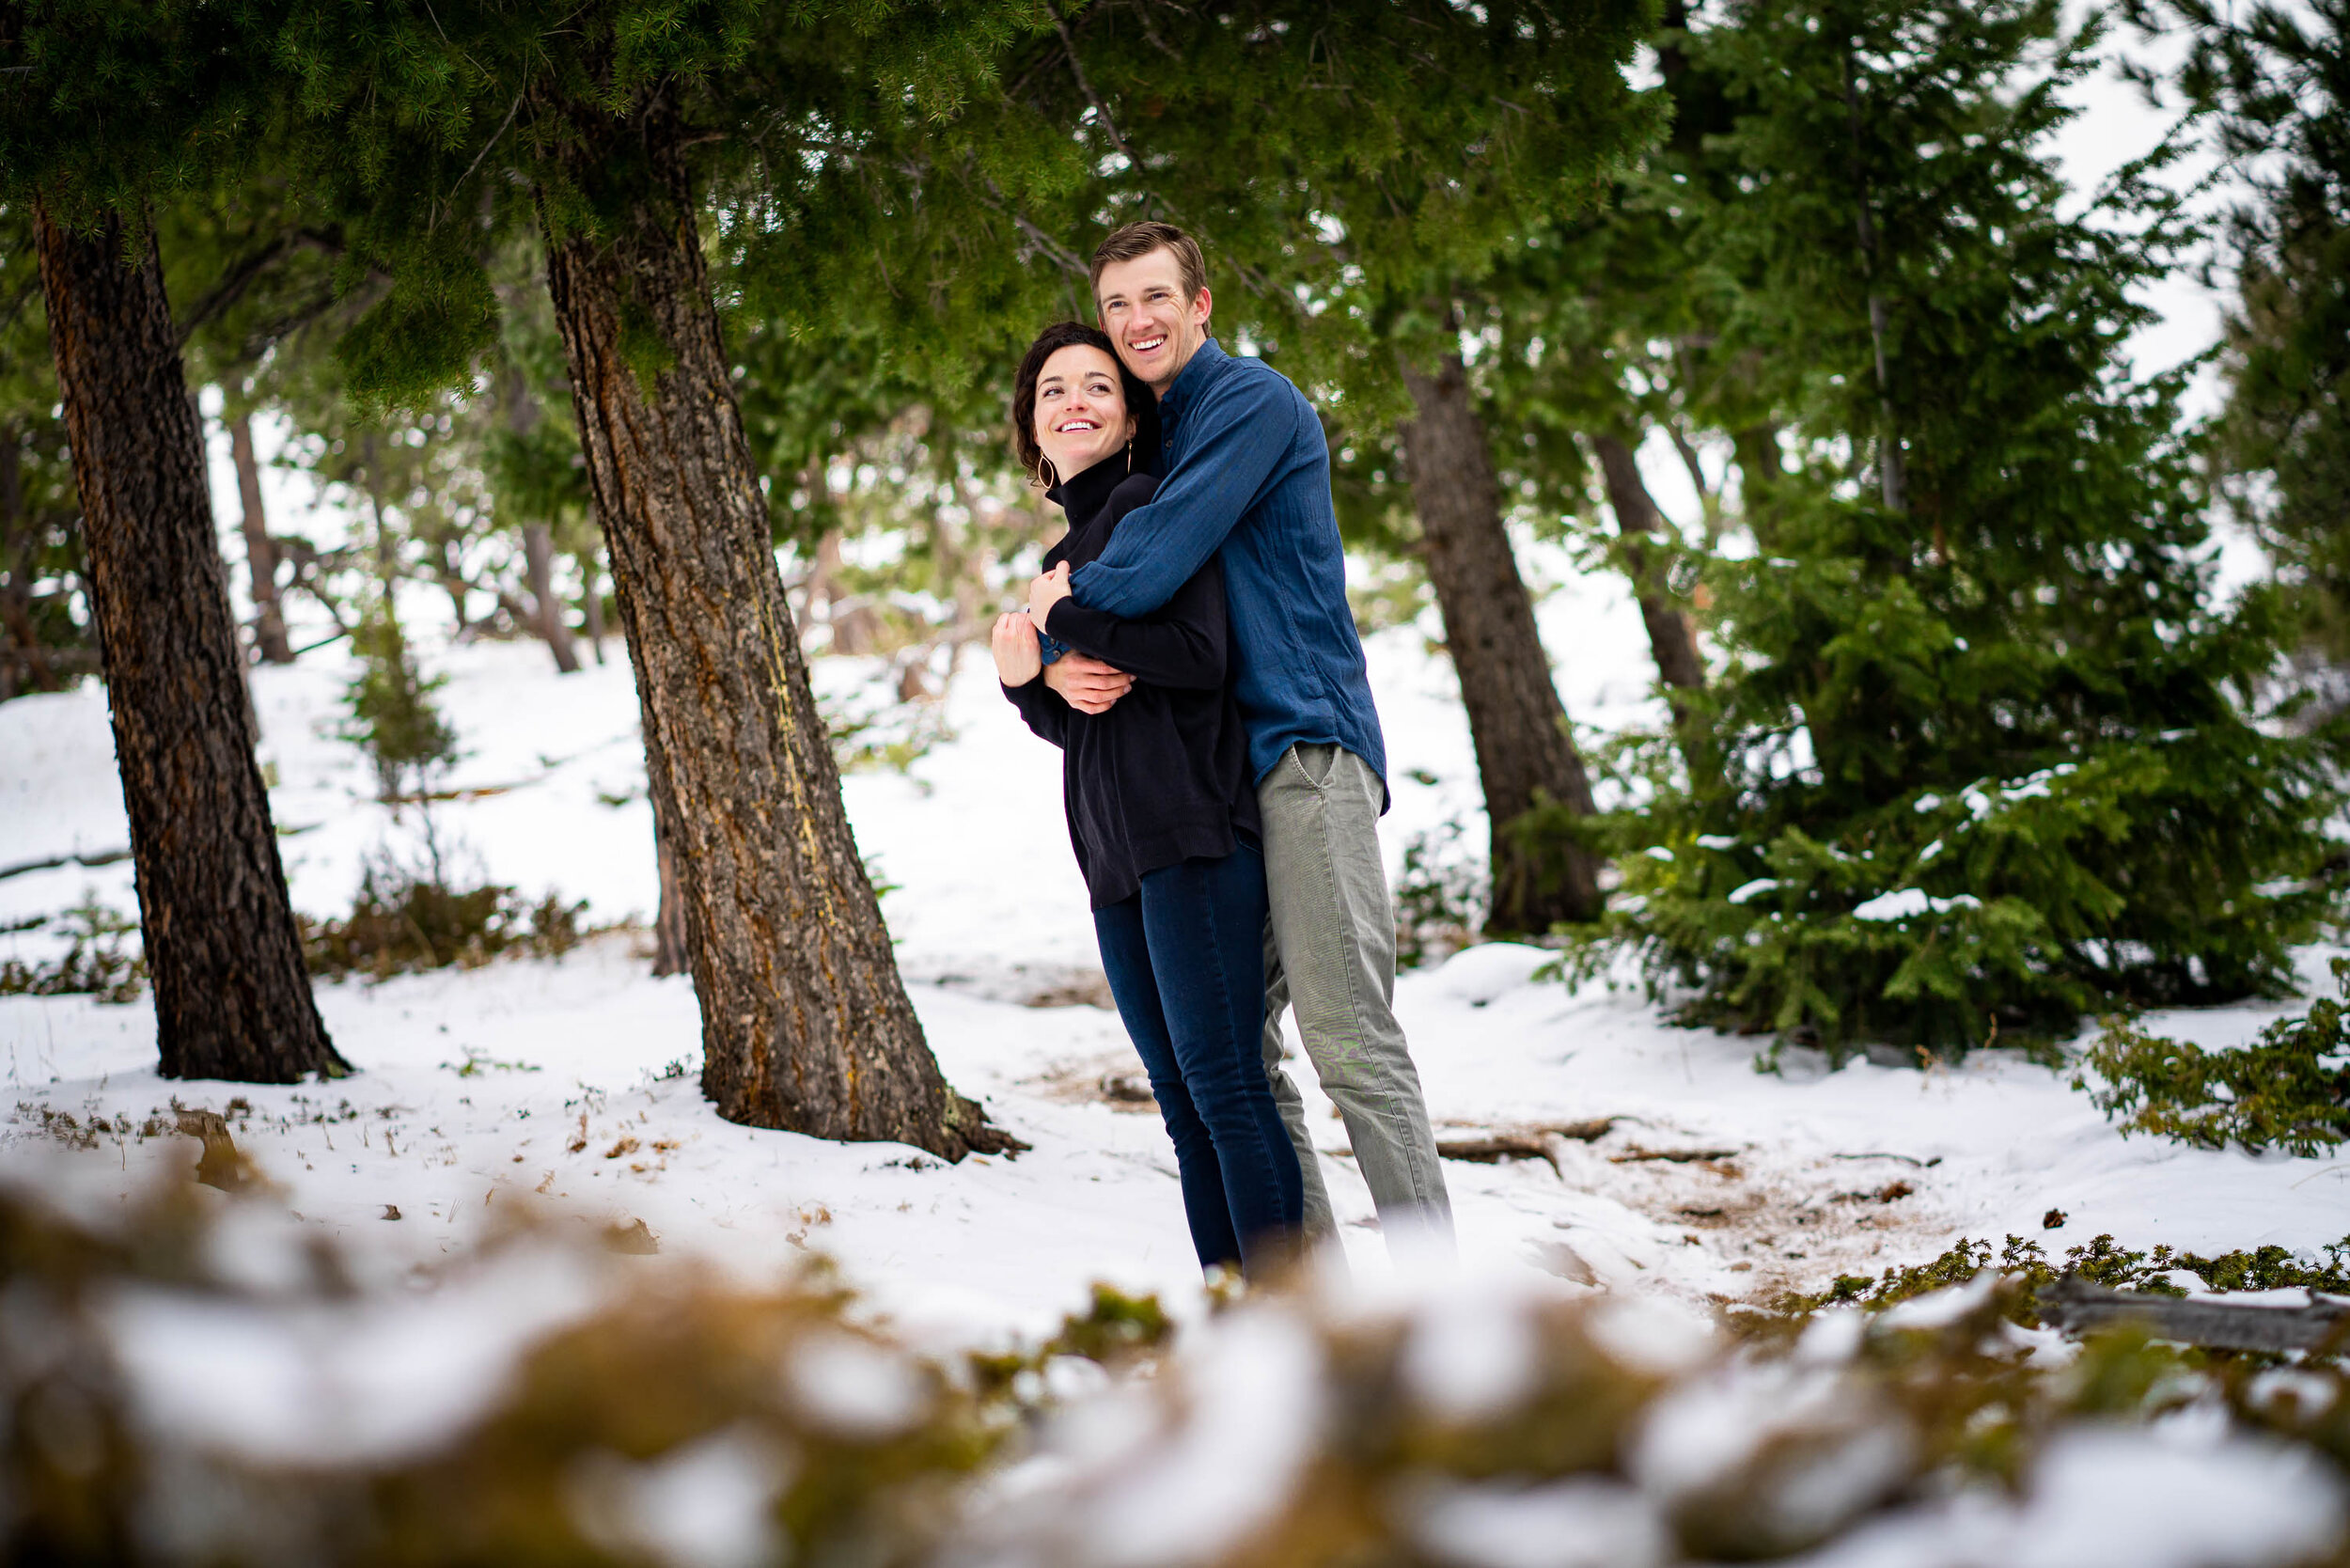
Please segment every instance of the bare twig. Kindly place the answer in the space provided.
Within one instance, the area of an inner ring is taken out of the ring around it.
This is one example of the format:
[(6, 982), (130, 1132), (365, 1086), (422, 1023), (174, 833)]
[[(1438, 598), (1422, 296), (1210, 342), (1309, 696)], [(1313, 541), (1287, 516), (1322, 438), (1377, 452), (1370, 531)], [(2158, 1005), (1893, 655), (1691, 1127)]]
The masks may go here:
[(1065, 20), (1058, 0), (1046, 0), (1046, 8), (1063, 43), (1073, 76), (1080, 90), (1093, 108), (1113, 145), (1138, 172), (1142, 165), (1121, 135), (1107, 107), (1088, 80), (1080, 61), (1073, 36)]

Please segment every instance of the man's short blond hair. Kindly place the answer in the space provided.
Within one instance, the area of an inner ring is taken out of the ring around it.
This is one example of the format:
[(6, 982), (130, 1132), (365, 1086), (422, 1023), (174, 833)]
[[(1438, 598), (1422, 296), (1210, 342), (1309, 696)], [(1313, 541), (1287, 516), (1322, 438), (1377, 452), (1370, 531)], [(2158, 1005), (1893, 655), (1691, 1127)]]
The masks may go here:
[(1091, 262), (1090, 280), (1098, 306), (1100, 278), (1108, 265), (1136, 259), (1163, 248), (1172, 252), (1176, 259), (1186, 306), (1207, 288), (1204, 259), (1199, 244), (1183, 230), (1164, 222), (1147, 220), (1123, 225), (1105, 238), (1095, 252)]

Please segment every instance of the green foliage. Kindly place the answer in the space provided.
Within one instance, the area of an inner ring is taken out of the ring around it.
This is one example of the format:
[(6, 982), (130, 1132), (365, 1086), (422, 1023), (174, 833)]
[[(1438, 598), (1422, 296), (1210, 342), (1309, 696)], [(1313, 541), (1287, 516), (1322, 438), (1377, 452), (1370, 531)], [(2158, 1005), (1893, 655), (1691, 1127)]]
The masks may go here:
[(422, 800), (432, 777), (457, 759), (457, 736), (431, 700), (446, 678), (424, 676), (407, 643), (389, 591), (382, 593), (352, 638), (361, 667), (346, 690), (351, 717), (340, 735), (364, 748), (375, 769), (383, 801)]
[(2041, 1245), (2011, 1234), (1996, 1254), (1991, 1242), (1962, 1238), (1941, 1255), (1921, 1264), (1888, 1268), (1881, 1277), (1840, 1276), (1825, 1293), (1791, 1295), (1778, 1304), (1780, 1310), (1801, 1318), (1829, 1305), (1854, 1304), (1872, 1312), (1940, 1290), (1965, 1285), (1988, 1269), (2007, 1278), (2012, 1287), (1999, 1293), (2002, 1313), (2014, 1323), (2036, 1326), (2038, 1320), (2033, 1303), (2040, 1289), (2069, 1274), (2103, 1287), (2180, 1296), (2186, 1293), (2166, 1278), (2170, 1270), (2188, 1265), (2166, 1247), (2156, 1246), (2151, 1252), (2122, 1249), (2109, 1233), (2068, 1249), (2060, 1265), (2049, 1262)]
[(57, 690), (100, 668), (86, 597), (86, 573), (76, 488), (63, 420), (59, 416), (27, 205), (0, 196), (0, 701), (29, 692)]
[(1483, 920), (1487, 874), (1481, 862), (1465, 847), (1464, 824), (1455, 817), (1429, 832), (1415, 834), (1406, 843), (1394, 892), (1396, 910), (1396, 964), (1401, 970), (1445, 959), (1474, 941)]
[(2272, 554), (2299, 631), (2315, 651), (2338, 663), (2350, 658), (2350, 531), (2341, 499), (2350, 493), (2350, 140), (2342, 131), (2350, 110), (2350, 7), (2342, 0), (2313, 0), (2306, 6), (2215, 7), (2198, 0), (2142, 0), (2127, 8), (2148, 26), (2174, 21), (2186, 34), (2189, 51), (2175, 81), (2213, 126), (2217, 146), (2249, 193), (2229, 212), (2224, 230), (2237, 290), (2220, 362), (2229, 392), (2214, 451), (2228, 497)]
[(458, 888), (379, 856), (367, 867), (350, 914), (321, 922), (297, 915), (309, 972), (340, 980), (357, 973), (380, 981), (395, 975), (451, 966), (474, 969), (508, 954), (559, 959), (588, 934), (581, 922), (586, 902), (567, 902), (552, 892), (533, 903), (508, 886), (490, 885)]
[[(2076, 217), (2045, 148), (2092, 38), (2065, 32), (2049, 0), (1983, 6), (1749, 8), (1688, 39), (1689, 56), (1722, 81), (1732, 128), (1706, 145), (1735, 170), (1737, 193), (1708, 206), (1702, 180), (1689, 186), (1697, 256), (1735, 302), (1717, 352), (1760, 367), (1757, 389), (1784, 422), (1745, 498), (1757, 553), (1708, 566), (1723, 670), (1690, 708), (1722, 776), (1655, 776), (1652, 804), (1614, 823), (1623, 887), (1582, 972), (1636, 949), (1656, 986), (1686, 986), (1685, 1019), (1819, 1043), (1836, 1058), (1872, 1039), (1954, 1054), (1995, 1039), (2050, 1041), (2097, 1009), (2280, 994), (2290, 984), (2289, 949), (2328, 907), (2320, 824), (2337, 798), (2318, 748), (2257, 723), (2248, 711), (2276, 660), (2274, 606), (2259, 593), (2224, 611), (2213, 593), (2201, 484), (2177, 411), (2178, 375), (2132, 381), (2119, 345), (2145, 310), (2130, 298), (2190, 236), (2147, 163), (2127, 167)], [(1874, 250), (1854, 243), (1865, 212)]]
[(135, 1001), (144, 992), (149, 977), (143, 951), (128, 950), (139, 933), (138, 921), (88, 899), (63, 913), (58, 932), (69, 943), (66, 952), (48, 963), (30, 963), (15, 957), (0, 962), (0, 996), (93, 995), (100, 1002), (118, 1004)]
[(2324, 1154), (2350, 1138), (2350, 1030), (2345, 1030), (2344, 1001), (2350, 999), (2350, 961), (2334, 959), (2331, 965), (2344, 1000), (2321, 998), (2303, 1015), (2268, 1024), (2253, 1043), (2236, 1049), (2214, 1051), (2146, 1033), (2127, 1019), (2114, 1019), (2081, 1060), (2072, 1079), (2123, 1132), (2165, 1137), (2204, 1149), (2221, 1149), (2233, 1142), (2253, 1152), (2276, 1147), (2301, 1158)]

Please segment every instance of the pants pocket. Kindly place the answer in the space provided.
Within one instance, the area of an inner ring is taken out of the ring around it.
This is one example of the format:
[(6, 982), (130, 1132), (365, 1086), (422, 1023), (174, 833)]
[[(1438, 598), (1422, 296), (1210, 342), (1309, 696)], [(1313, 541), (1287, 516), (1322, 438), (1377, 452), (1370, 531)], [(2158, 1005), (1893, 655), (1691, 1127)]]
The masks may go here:
[(1318, 792), (1326, 788), (1334, 769), (1340, 748), (1335, 745), (1300, 743), (1292, 746), (1287, 754), (1289, 761), (1302, 779)]

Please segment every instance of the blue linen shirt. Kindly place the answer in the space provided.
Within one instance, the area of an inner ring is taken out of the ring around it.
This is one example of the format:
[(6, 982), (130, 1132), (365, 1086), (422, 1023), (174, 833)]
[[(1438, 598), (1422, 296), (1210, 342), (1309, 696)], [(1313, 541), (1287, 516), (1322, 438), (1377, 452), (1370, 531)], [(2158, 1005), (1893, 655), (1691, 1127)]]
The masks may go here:
[(1326, 440), (1313, 407), (1292, 383), (1259, 359), (1230, 356), (1208, 337), (1160, 399), (1164, 476), (1152, 502), (1125, 513), (1100, 557), (1073, 572), (1071, 588), (1079, 604), (1130, 619), (1156, 612), (1214, 556), (1221, 556), (1236, 661), (1234, 692), (1248, 736), (1252, 776), (1261, 782), (1293, 744), (1336, 744), (1364, 760), (1386, 781), (1384, 743), (1361, 645), (1345, 593), (1344, 557), (1331, 496)]

